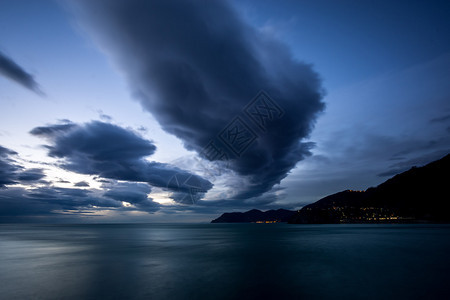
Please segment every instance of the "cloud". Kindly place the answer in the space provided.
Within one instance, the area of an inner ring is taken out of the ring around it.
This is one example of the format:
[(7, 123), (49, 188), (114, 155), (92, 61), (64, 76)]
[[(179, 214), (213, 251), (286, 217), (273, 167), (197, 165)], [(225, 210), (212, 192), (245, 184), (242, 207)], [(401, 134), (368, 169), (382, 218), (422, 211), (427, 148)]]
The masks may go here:
[(43, 169), (35, 168), (31, 169), (28, 169), (18, 174), (17, 178), (19, 181), (23, 181), (28, 182), (37, 181), (41, 179), (46, 176), (45, 175)]
[(91, 191), (85, 189), (69, 188), (60, 188), (49, 186), (51, 187), (41, 187), (27, 191), (25, 196), (30, 199), (55, 205), (63, 209), (73, 209), (99, 207), (114, 208), (118, 208), (122, 207), (121, 203), (113, 200), (94, 196)]
[[(0, 222), (34, 221), (38, 222), (43, 221), (42, 217), (52, 217), (52, 220), (63, 221), (63, 217), (69, 214), (74, 215), (84, 216), (103, 211), (142, 211), (150, 213), (159, 210), (160, 205), (147, 196), (151, 190), (150, 185), (143, 183), (136, 183), (118, 182), (110, 180), (102, 185), (102, 190), (81, 188), (77, 187), (90, 187), (87, 182), (82, 181), (75, 184), (76, 188), (67, 188), (55, 187), (49, 182), (41, 180), (45, 177), (43, 169), (35, 168), (27, 169), (17, 163), (14, 158), (19, 154), (0, 145)], [(43, 130), (47, 133), (51, 132), (59, 137), (63, 133), (59, 130)], [(133, 204), (133, 206), (122, 205), (124, 201)], [(26, 188), (13, 185), (18, 184), (27, 185)], [(59, 183), (68, 181), (58, 180)], [(72, 129), (79, 125), (73, 125)], [(37, 181), (39, 185), (33, 185)]]
[(37, 83), (32, 75), (28, 73), (20, 66), (11, 59), (6, 56), (0, 52), (0, 73), (6, 77), (25, 87), (39, 95), (44, 95), (40, 88), (38, 83)]
[(0, 190), (0, 222), (15, 221), (18, 217), (29, 216), (42, 216), (52, 214), (52, 209), (56, 209), (58, 207), (54, 206), (49, 207), (47, 203), (36, 201), (31, 198), (27, 197), (27, 190), (22, 188), (8, 188), (10, 189)]
[(37, 217), (36, 221), (43, 221), (42, 217), (52, 217), (52, 219), (62, 217), (67, 218), (68, 214), (76, 213), (78, 217), (86, 212), (94, 212), (97, 210), (124, 210), (121, 202), (103, 197), (96, 196), (90, 191), (81, 189), (59, 188), (50, 186), (27, 189), (15, 187), (0, 191), (0, 222), (10, 222), (25, 221), (31, 217)]
[(37, 127), (31, 130), (30, 133), (33, 135), (40, 136), (48, 138), (52, 138), (56, 136), (60, 133), (68, 132), (70, 130), (76, 125), (72, 123), (68, 120), (64, 120), (64, 124), (56, 124), (51, 126), (47, 126)]
[(0, 147), (0, 188), (4, 188), (8, 185), (19, 183), (17, 182), (28, 183), (38, 181), (45, 177), (43, 169), (36, 168), (30, 169), (26, 169), (17, 163), (12, 157), (16, 156), (18, 154), (16, 152), (1, 146)]
[(103, 187), (109, 189), (104, 193), (104, 197), (110, 198), (119, 201), (123, 201), (131, 204), (141, 210), (150, 211), (155, 211), (160, 209), (160, 205), (152, 200), (152, 198), (148, 197), (149, 193), (151, 192), (151, 188), (147, 184), (127, 182), (123, 182), (106, 185)]
[(18, 154), (17, 153), (9, 149), (0, 146), (0, 188), (4, 188), (6, 185), (10, 184), (14, 184), (16, 179), (16, 173), (20, 168), (21, 167), (17, 166), (9, 156), (14, 155)]
[(60, 221), (60, 218), (70, 215), (74, 215), (78, 218), (98, 212), (114, 211), (119, 212), (140, 211), (151, 213), (159, 210), (161, 206), (155, 202), (148, 196), (151, 190), (148, 184), (141, 183), (119, 182), (111, 182), (102, 186), (102, 191), (76, 188), (61, 188), (50, 185), (33, 188), (12, 187), (8, 189), (0, 190), (0, 222), (16, 222), (21, 221), (34, 220), (39, 222), (43, 221), (42, 217), (52, 217), (45, 220), (55, 220)]
[[(248, 184), (240, 188), (234, 198), (241, 199), (256, 197), (268, 191), (283, 179), (296, 164), (310, 154), (312, 144), (300, 142), (311, 132), (318, 113), (324, 109), (321, 81), (310, 65), (295, 60), (285, 45), (264, 34), (247, 24), (230, 5), (223, 1), (144, 1), (88, 1), (74, 2), (79, 18), (101, 47), (107, 51), (127, 76), (130, 85), (145, 109), (152, 113), (165, 131), (175, 135), (183, 141), (186, 148), (200, 153), (211, 141), (230, 157), (227, 166), (239, 175), (246, 177)], [(222, 138), (232, 131), (234, 125), (247, 129), (247, 137), (255, 137), (244, 151), (231, 151)], [(246, 114), (244, 109), (260, 90), (265, 90), (274, 101), (270, 102), (281, 110), (275, 111), (265, 108), (262, 102), (252, 102)]]
[(133, 132), (112, 124), (95, 121), (81, 125), (72, 123), (68, 124), (60, 124), (34, 128), (30, 134), (44, 137), (52, 144), (46, 146), (49, 156), (64, 159), (59, 166), (67, 170), (83, 174), (96, 175), (103, 178), (134, 182), (144, 182), (156, 187), (165, 188), (178, 193), (191, 194), (201, 196), (213, 186), (210, 182), (196, 175), (167, 164), (147, 161), (145, 157), (152, 155), (157, 147), (150, 141), (144, 139)]
[[(42, 136), (55, 142), (53, 146), (48, 146), (50, 156), (60, 158), (69, 157), (72, 164), (71, 168), (75, 169), (90, 168), (93, 162), (108, 162), (133, 161), (153, 154), (156, 148), (151, 142), (143, 139), (132, 132), (112, 124), (95, 121), (83, 125), (78, 125), (73, 123), (65, 124), (59, 124), (42, 127), (36, 127), (29, 132), (36, 136)], [(89, 163), (85, 166), (81, 165), (84, 162)]]
[[(160, 205), (147, 196), (152, 189), (146, 184), (140, 183), (116, 182), (112, 182), (102, 186), (104, 191), (74, 188), (62, 188), (49, 185), (32, 188), (12, 187), (8, 189), (0, 190), (0, 221), (9, 221), (13, 222), (27, 220), (26, 218), (37, 217), (36, 221), (42, 221), (42, 217), (60, 218), (69, 214), (74, 214), (79, 217), (101, 211), (116, 211), (120, 212), (133, 211), (142, 211), (150, 213), (154, 212), (160, 209)], [(123, 201), (134, 205), (124, 205)]]

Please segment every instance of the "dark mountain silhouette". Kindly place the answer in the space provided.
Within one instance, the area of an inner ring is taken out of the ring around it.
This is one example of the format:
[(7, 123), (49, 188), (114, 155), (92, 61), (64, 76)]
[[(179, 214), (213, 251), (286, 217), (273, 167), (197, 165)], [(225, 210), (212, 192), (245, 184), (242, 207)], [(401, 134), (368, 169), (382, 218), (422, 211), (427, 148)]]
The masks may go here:
[(407, 171), (397, 175), (374, 188), (370, 188), (365, 191), (354, 191), (348, 190), (325, 197), (314, 203), (304, 207), (290, 219), (288, 223), (370, 223), (374, 222), (385, 223), (403, 222), (414, 223), (420, 222), (441, 223), (450, 223), (450, 154), (443, 158), (422, 167), (414, 167)]
[(263, 222), (286, 222), (297, 212), (283, 209), (271, 210), (265, 212), (255, 209), (245, 212), (241, 212), (225, 213), (215, 220), (211, 221), (211, 223), (240, 223)]

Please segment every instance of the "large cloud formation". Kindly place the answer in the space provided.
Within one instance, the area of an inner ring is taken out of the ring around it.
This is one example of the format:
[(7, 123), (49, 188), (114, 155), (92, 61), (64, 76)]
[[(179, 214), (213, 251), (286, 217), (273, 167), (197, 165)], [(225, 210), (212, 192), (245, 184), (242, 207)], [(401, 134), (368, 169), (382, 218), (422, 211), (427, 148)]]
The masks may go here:
[(40, 95), (43, 94), (38, 84), (35, 80), (33, 76), (24, 70), (24, 69), (11, 59), (0, 52), (0, 73), (4, 75), (4, 76), (29, 89)]
[(98, 121), (94, 121), (84, 124), (66, 123), (33, 128), (30, 133), (36, 136), (46, 138), (51, 144), (46, 146), (48, 150), (49, 156), (63, 159), (59, 166), (65, 169), (77, 173), (93, 175), (110, 179), (134, 182), (144, 182), (152, 186), (170, 190), (176, 193), (178, 200), (180, 192), (183, 196), (182, 199), (189, 197), (201, 198), (205, 192), (212, 188), (212, 184), (201, 177), (167, 164), (147, 161), (145, 157), (152, 155), (156, 149), (155, 145), (151, 142), (142, 138), (133, 132), (112, 124)]
[[(296, 61), (292, 56), (286, 46), (245, 23), (236, 11), (225, 1), (165, 0), (146, 1), (142, 0), (123, 0), (89, 1), (75, 2), (80, 20), (103, 49), (107, 51), (127, 76), (130, 85), (145, 109), (152, 113), (164, 130), (180, 138), (187, 149), (192, 149), (202, 154), (210, 142), (224, 153), (228, 160), (228, 168), (245, 177), (247, 184), (237, 192), (234, 199), (244, 199), (261, 195), (280, 182), (297, 163), (310, 153), (310, 144), (301, 142), (311, 131), (318, 113), (324, 109), (321, 81), (309, 65)], [(273, 100), (249, 102), (263, 89)], [(223, 155), (213, 156), (203, 155), (210, 160), (223, 159)], [(244, 135), (237, 139), (235, 134), (244, 131)], [(58, 149), (54, 149), (52, 153), (57, 154)]]

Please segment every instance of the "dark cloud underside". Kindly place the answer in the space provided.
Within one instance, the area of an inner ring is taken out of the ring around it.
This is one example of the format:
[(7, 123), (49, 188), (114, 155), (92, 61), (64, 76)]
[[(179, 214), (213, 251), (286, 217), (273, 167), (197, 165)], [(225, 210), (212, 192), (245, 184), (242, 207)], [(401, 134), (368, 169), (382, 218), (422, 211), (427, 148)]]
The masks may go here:
[[(200, 152), (212, 140), (231, 156), (228, 167), (240, 174), (247, 176), (249, 184), (239, 190), (235, 198), (246, 198), (258, 196), (270, 190), (275, 184), (279, 183), (298, 162), (308, 155), (311, 145), (301, 142), (311, 131), (318, 113), (323, 110), (321, 80), (309, 65), (296, 61), (285, 46), (246, 24), (233, 8), (224, 1), (175, 1), (171, 0), (151, 1), (82, 1), (75, 4), (81, 6), (80, 16), (94, 37), (126, 73), (131, 87), (145, 108), (154, 115), (164, 130), (182, 139), (186, 148)], [(256, 138), (246, 151), (235, 155), (217, 136), (235, 117), (244, 116), (244, 108), (260, 90), (265, 90), (285, 113), (282, 117), (271, 122), (262, 130), (248, 119), (242, 119), (253, 131)]]

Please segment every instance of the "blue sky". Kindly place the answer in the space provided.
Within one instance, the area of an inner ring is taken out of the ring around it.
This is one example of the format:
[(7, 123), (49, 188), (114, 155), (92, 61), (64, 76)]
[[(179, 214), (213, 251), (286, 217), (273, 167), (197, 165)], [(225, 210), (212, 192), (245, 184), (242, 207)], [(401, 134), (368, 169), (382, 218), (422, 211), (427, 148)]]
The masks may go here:
[[(105, 222), (207, 221), (225, 211), (280, 208), (296, 209), (329, 194), (346, 189), (367, 189), (415, 165), (422, 165), (448, 154), (450, 142), (450, 27), (448, 2), (391, 1), (215, 1), (205, 7), (194, 1), (168, 1), (168, 5), (153, 1), (143, 4), (139, 1), (41, 1), (7, 1), (0, 2), (0, 103), (0, 161), (4, 171), (0, 173), (0, 216), (4, 221)], [(232, 123), (235, 117), (248, 125), (256, 139), (241, 153), (229, 152), (227, 161), (210, 160), (201, 153), (210, 140), (220, 146), (220, 131)], [(263, 89), (284, 112), (279, 120), (275, 119), (262, 130), (246, 116), (244, 107)]]

